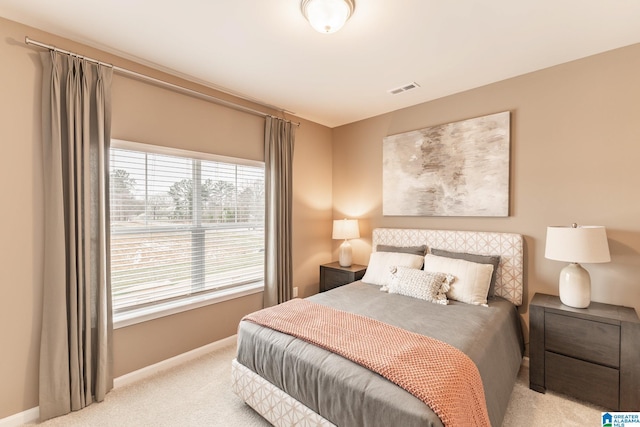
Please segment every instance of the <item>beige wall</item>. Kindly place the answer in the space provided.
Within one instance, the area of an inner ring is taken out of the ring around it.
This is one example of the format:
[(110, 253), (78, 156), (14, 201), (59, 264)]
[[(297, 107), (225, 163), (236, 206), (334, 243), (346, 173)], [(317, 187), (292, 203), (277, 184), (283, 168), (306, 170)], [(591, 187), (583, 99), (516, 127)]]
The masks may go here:
[[(0, 192), (3, 202), (0, 211), (0, 271), (2, 294), (0, 303), (0, 419), (37, 406), (39, 341), (42, 299), (43, 221), (43, 189), (40, 111), (41, 64), (38, 55), (41, 50), (28, 47), (23, 43), (25, 36), (181, 85), (197, 89), (233, 101), (233, 97), (177, 79), (113, 56), (4, 19), (0, 18), (0, 147)], [(112, 136), (116, 138), (238, 157), (263, 160), (263, 119), (115, 74), (112, 88), (113, 102)], [(294, 280), (302, 296), (318, 292), (318, 265), (331, 259), (332, 150), (331, 129), (303, 120), (297, 133), (294, 161)], [(262, 293), (114, 330), (114, 369), (116, 377), (121, 375), (234, 334), (239, 320), (243, 315), (262, 307)], [(234, 100), (255, 109), (261, 108), (244, 101)]]
[[(612, 263), (586, 265), (592, 276), (592, 300), (629, 306), (640, 312), (640, 121), (640, 44), (536, 72), (334, 129), (333, 207), (335, 217), (347, 216), (361, 218), (363, 238), (352, 242), (355, 262), (367, 264), (370, 247), (371, 228), (391, 227), (502, 231), (516, 232), (525, 235), (527, 273), (524, 304), (520, 311), (528, 323), (528, 302), (535, 292), (556, 294), (559, 271), (565, 264), (543, 258), (546, 226), (573, 223), (607, 226)], [(386, 217), (382, 215), (382, 140), (385, 136), (502, 111), (511, 111), (511, 180), (510, 199), (511, 215), (507, 218)]]

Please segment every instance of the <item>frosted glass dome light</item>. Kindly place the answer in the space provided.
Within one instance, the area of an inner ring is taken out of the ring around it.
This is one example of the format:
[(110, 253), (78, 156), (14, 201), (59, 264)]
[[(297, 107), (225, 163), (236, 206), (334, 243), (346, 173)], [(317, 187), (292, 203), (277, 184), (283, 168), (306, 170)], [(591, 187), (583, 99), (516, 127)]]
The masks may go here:
[(355, 8), (354, 0), (302, 0), (301, 5), (302, 13), (316, 31), (326, 34), (334, 33), (343, 27), (352, 14)]

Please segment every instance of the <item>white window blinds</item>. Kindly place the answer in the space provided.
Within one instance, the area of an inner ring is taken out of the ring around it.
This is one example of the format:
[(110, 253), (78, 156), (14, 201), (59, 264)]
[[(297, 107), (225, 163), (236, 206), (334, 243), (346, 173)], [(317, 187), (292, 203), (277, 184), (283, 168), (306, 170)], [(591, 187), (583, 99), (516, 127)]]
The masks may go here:
[(111, 147), (110, 156), (111, 276), (114, 314), (168, 301), (254, 283), (262, 283), (264, 272), (264, 163), (219, 157), (119, 141)]

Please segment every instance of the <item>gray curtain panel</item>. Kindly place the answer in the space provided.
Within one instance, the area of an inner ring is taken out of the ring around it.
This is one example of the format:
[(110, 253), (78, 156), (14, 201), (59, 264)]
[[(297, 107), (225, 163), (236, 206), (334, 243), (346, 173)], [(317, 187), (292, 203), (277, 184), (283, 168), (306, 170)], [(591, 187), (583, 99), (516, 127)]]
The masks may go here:
[(291, 122), (273, 117), (267, 116), (265, 126), (265, 183), (266, 205), (265, 236), (265, 279), (264, 302), (265, 307), (273, 306), (291, 299), (293, 287), (292, 258), (292, 211), (293, 157), (295, 134), (295, 127)]
[(90, 63), (79, 58), (53, 52), (41, 54), (43, 66), (43, 135), (45, 202), (44, 282), (40, 366), (39, 404), (41, 421), (64, 414), (104, 399), (106, 393), (113, 388), (111, 335), (112, 331), (111, 296), (109, 272), (108, 192), (108, 147), (110, 140), (112, 68)]

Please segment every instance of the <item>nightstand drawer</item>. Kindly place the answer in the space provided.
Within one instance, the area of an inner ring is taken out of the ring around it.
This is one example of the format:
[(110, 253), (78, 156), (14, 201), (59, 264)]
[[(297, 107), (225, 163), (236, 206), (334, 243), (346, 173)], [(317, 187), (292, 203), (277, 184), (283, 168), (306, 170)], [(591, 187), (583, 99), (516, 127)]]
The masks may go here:
[(545, 313), (545, 349), (553, 352), (612, 367), (619, 368), (620, 358), (620, 326), (552, 313)]
[(570, 395), (583, 400), (609, 408), (619, 408), (619, 371), (615, 369), (575, 359), (546, 351), (545, 356), (545, 381), (547, 389)]
[(350, 273), (341, 271), (333, 270), (328, 270), (324, 272), (324, 284), (325, 290), (333, 289), (333, 288), (341, 286), (349, 282), (352, 275)]
[(341, 267), (337, 261), (332, 263), (326, 264), (320, 266), (320, 276), (319, 291), (324, 292), (361, 279), (364, 275), (366, 271), (366, 266), (362, 265), (354, 264), (348, 267)]

